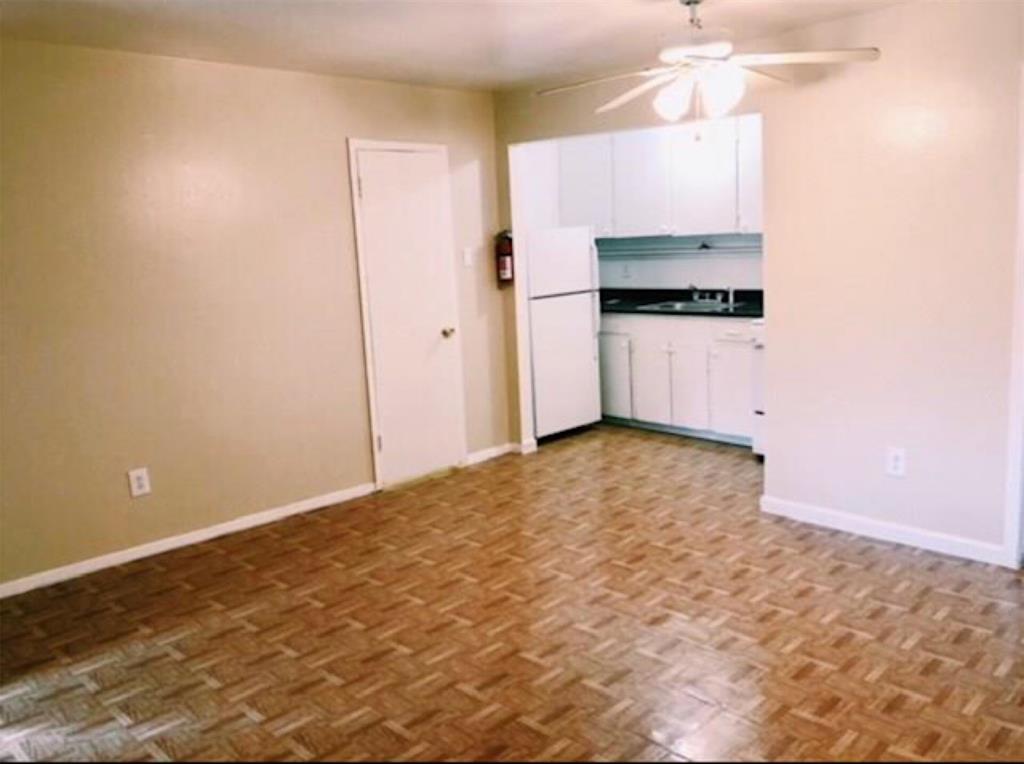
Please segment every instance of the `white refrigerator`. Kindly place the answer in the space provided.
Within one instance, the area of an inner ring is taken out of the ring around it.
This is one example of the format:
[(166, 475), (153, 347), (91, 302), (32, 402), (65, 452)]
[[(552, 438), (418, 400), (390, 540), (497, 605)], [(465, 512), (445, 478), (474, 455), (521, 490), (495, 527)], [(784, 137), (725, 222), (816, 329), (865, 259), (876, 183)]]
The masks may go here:
[(535, 431), (537, 437), (547, 436), (599, 421), (601, 417), (598, 342), (600, 319), (600, 302), (596, 245), (590, 227), (566, 227), (532, 231), (528, 236), (529, 286)]

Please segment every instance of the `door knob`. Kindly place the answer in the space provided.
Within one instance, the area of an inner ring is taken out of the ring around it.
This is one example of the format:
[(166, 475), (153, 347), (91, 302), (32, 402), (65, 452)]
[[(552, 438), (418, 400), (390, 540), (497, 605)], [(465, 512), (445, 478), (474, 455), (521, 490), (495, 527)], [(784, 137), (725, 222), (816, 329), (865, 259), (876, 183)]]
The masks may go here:
[(456, 331), (454, 327), (444, 327), (441, 332), (443, 337), (447, 339), (453, 336)]

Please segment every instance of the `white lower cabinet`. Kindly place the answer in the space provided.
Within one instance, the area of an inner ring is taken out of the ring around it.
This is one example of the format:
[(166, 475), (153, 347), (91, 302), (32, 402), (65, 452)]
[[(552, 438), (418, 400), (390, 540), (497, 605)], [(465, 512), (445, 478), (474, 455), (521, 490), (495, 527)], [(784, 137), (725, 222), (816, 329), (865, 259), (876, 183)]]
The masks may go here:
[(608, 314), (602, 318), (601, 357), (602, 408), (605, 416), (671, 426), (732, 437), (751, 438), (754, 433), (754, 343), (749, 321), (741, 319), (710, 319), (683, 317), (661, 317)]
[(604, 416), (626, 419), (633, 419), (633, 412), (631, 374), (631, 339), (628, 334), (615, 332), (601, 332), (599, 336), (600, 342), (600, 369), (602, 412)]
[(708, 353), (706, 344), (692, 341), (672, 342), (671, 386), (672, 390), (672, 425), (691, 429), (702, 430), (710, 429), (709, 424)]
[(754, 349), (751, 340), (715, 340), (710, 353), (709, 382), (710, 416), (710, 429), (721, 434), (744, 437), (752, 437), (754, 433), (754, 378)]
[(667, 342), (641, 336), (632, 336), (632, 361), (631, 365), (633, 400), (633, 418), (643, 422), (666, 425), (672, 424), (671, 372), (671, 352)]

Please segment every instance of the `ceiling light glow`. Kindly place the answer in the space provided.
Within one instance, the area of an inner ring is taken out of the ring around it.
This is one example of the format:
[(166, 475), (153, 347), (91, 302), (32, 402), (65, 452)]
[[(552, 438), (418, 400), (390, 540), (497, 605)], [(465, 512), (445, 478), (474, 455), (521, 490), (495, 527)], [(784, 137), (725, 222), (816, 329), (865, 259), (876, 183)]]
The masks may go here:
[(659, 91), (653, 101), (653, 106), (656, 113), (663, 119), (670, 122), (677, 122), (689, 112), (695, 85), (695, 80), (690, 76), (680, 76)]
[(729, 113), (740, 101), (744, 96), (746, 88), (746, 80), (743, 70), (738, 66), (726, 63), (712, 65), (698, 74), (701, 103), (707, 116), (713, 119), (722, 117)]

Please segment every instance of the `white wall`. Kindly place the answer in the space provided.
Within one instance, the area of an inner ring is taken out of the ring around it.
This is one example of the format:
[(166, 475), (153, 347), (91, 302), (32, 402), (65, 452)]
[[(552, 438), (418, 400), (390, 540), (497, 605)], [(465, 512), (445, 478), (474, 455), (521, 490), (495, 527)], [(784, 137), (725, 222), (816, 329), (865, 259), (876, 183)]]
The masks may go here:
[[(1010, 0), (911, 3), (814, 26), (765, 43), (779, 49), (876, 45), (884, 52), (880, 63), (806, 73), (795, 86), (757, 86), (740, 109), (765, 115), (765, 286), (768, 302), (767, 406), (769, 415), (766, 491), (778, 507), (816, 510), (818, 520), (988, 559), (1011, 560), (1007, 499), (1011, 346), (1016, 240), (1021, 3)], [(602, 118), (591, 110), (623, 88), (615, 84), (544, 99), (523, 91), (500, 96), (497, 115), (500, 144), (584, 132), (603, 132), (658, 123), (646, 99)], [(908, 449), (908, 474), (903, 480), (884, 476), (884, 450), (891, 444)]]
[[(498, 225), (492, 95), (314, 75), (154, 56), (7, 40), (2, 51), (2, 378), (0, 460), (0, 582), (372, 482), (370, 439), (346, 145), (350, 137), (442, 143), (449, 146), (469, 445), (472, 451), (503, 446), (511, 439), (504, 320), (512, 300), (495, 286), (490, 240)], [(125, 470), (148, 465), (155, 490), (142, 500), (129, 500)], [(476, 253), (471, 268), (462, 265), (462, 248)]]

